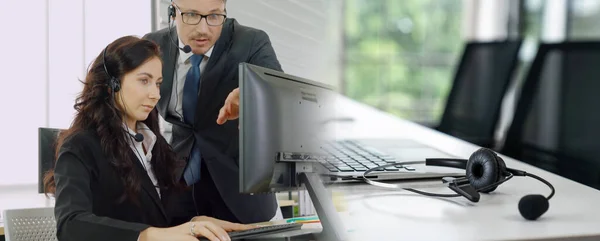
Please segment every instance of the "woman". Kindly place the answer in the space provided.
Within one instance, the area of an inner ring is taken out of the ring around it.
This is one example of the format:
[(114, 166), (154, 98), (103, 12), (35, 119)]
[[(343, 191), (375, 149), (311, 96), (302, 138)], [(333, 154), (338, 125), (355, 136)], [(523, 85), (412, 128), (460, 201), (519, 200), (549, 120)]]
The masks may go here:
[(158, 116), (155, 106), (160, 98), (160, 85), (162, 81), (162, 65), (157, 45), (149, 41), (130, 36), (118, 39), (105, 48), (89, 68), (82, 93), (78, 96), (75, 106), (77, 112), (71, 127), (59, 136), (55, 169), (47, 176), (45, 181), (46, 193), (54, 193), (56, 201), (55, 212), (57, 223), (57, 236), (59, 240), (141, 240), (197, 240), (201, 235), (211, 240), (230, 240), (226, 231), (244, 230), (253, 227), (205, 217), (197, 217), (192, 221), (173, 227), (169, 227), (169, 220), (163, 207), (171, 193), (180, 190), (179, 182), (175, 179), (174, 171), (176, 167), (175, 155), (166, 141), (159, 133)]

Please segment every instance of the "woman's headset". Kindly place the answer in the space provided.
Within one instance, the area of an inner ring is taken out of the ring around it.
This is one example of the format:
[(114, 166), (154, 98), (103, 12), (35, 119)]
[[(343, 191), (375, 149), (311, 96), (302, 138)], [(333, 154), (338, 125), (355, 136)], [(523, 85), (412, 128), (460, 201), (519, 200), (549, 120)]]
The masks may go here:
[(103, 63), (104, 69), (106, 73), (109, 77), (109, 86), (111, 89), (113, 93), (115, 93), (119, 91), (121, 87), (120, 84), (120, 80), (116, 77), (112, 76), (109, 72), (106, 63), (106, 53), (108, 46), (104, 49), (103, 54)]
[[(549, 182), (538, 176), (517, 169), (507, 168), (504, 160), (493, 151), (485, 148), (481, 148), (473, 153), (468, 160), (462, 159), (429, 158), (424, 161), (404, 162), (391, 163), (365, 171), (362, 178), (369, 184), (381, 187), (388, 188), (402, 189), (423, 195), (437, 197), (457, 197), (462, 196), (473, 202), (478, 202), (480, 197), (480, 192), (487, 193), (494, 191), (500, 185), (515, 176), (527, 176), (539, 180), (548, 186), (551, 190), (551, 194), (547, 197), (537, 194), (532, 194), (524, 196), (519, 202), (518, 208), (522, 216), (526, 219), (531, 220), (535, 220), (547, 211), (549, 207), (549, 199), (552, 198), (555, 192), (554, 188)], [(458, 168), (466, 171), (465, 177), (458, 178), (446, 177), (442, 178), (443, 183), (458, 194), (443, 194), (426, 192), (407, 187), (407, 185), (385, 183), (372, 180), (367, 177), (372, 171), (380, 171), (387, 167), (420, 164), (424, 164), (428, 166), (434, 166)]]

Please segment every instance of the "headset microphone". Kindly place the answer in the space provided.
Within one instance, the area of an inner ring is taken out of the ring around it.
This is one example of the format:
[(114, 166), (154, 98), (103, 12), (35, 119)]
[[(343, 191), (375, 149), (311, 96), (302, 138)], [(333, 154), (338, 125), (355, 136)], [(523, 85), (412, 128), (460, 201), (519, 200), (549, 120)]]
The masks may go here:
[(140, 133), (138, 133), (134, 135), (129, 134), (134, 138), (134, 140), (138, 142), (142, 142), (144, 140), (144, 136)]
[(530, 220), (535, 220), (545, 213), (549, 208), (549, 200), (553, 197), (554, 193), (554, 189), (552, 185), (546, 180), (533, 174), (529, 173), (524, 173), (524, 175), (538, 180), (538, 181), (542, 182), (551, 188), (552, 192), (547, 198), (542, 195), (536, 194), (532, 194), (522, 197), (518, 204), (518, 208), (520, 213), (525, 219)]
[(530, 220), (535, 220), (547, 211), (549, 207), (549, 203), (547, 198), (542, 195), (536, 194), (527, 195), (522, 198), (519, 202), (518, 207), (520, 213), (525, 219)]

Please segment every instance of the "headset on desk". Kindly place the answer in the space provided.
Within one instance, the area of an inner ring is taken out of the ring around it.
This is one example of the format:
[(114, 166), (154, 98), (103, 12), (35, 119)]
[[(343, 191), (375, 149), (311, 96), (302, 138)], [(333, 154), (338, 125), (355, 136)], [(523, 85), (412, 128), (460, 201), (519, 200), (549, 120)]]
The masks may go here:
[[(399, 189), (403, 189), (423, 195), (437, 197), (458, 197), (462, 196), (473, 202), (478, 202), (480, 197), (480, 192), (487, 193), (494, 191), (500, 185), (515, 176), (527, 176), (539, 180), (548, 186), (552, 190), (548, 198), (538, 194), (532, 194), (522, 197), (519, 203), (518, 208), (521, 215), (528, 220), (535, 220), (547, 211), (549, 207), (549, 201), (553, 196), (555, 192), (554, 188), (549, 182), (538, 176), (517, 169), (507, 168), (504, 160), (497, 155), (493, 150), (482, 148), (473, 153), (468, 160), (464, 159), (429, 158), (424, 161), (402, 162), (396, 162), (370, 169), (364, 172), (362, 179), (366, 182), (372, 185), (386, 188)], [(458, 194), (444, 194), (425, 192), (411, 188), (406, 185), (385, 183), (369, 179), (367, 175), (372, 172), (388, 167), (405, 165), (424, 164), (428, 166), (436, 166), (457, 168), (466, 170), (466, 176), (461, 178), (445, 177), (441, 179), (448, 187)]]

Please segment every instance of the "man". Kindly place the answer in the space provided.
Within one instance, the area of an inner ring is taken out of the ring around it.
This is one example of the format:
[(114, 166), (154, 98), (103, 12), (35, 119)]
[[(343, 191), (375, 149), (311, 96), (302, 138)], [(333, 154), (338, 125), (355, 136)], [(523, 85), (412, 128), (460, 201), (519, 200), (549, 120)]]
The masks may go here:
[[(226, 0), (174, 0), (169, 8), (169, 18), (175, 23), (176, 29), (171, 27), (143, 36), (158, 43), (162, 51), (163, 67), (163, 83), (161, 87), (161, 98), (157, 107), (161, 116), (172, 125), (172, 147), (187, 163), (185, 167), (181, 167), (181, 179), (191, 186), (191, 192), (183, 195), (174, 200), (165, 201), (168, 210), (176, 223), (187, 221), (193, 216), (204, 215), (233, 222), (248, 223), (267, 221), (274, 218), (278, 207), (274, 194), (259, 194), (251, 195), (239, 193), (239, 139), (237, 113), (237, 107), (238, 69), (238, 63), (245, 62), (282, 71), (267, 34), (262, 31), (241, 25), (234, 19), (226, 17)], [(217, 124), (220, 111), (221, 116)]]

